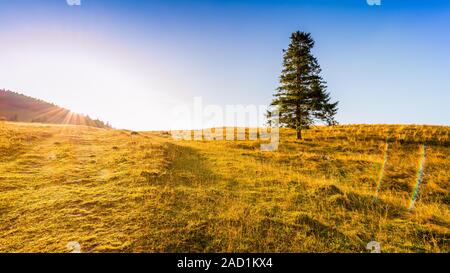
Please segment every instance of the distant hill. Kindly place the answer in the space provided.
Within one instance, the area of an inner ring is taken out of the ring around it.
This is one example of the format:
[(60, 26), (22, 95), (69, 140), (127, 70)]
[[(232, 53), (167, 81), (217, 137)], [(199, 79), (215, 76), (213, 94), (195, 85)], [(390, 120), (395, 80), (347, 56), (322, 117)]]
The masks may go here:
[(99, 120), (94, 120), (87, 116), (71, 112), (70, 110), (58, 106), (50, 103), (21, 94), (7, 90), (0, 89), (0, 120), (21, 122), (61, 124), (83, 125), (101, 128), (110, 128), (110, 125)]

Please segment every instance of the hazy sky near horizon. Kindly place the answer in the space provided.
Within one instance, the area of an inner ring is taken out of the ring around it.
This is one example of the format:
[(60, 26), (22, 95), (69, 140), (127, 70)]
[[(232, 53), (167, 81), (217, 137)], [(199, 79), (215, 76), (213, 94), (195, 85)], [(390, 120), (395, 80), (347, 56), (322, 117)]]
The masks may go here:
[(337, 119), (340, 123), (406, 123), (450, 125), (450, 1), (428, 0), (381, 0), (381, 6), (369, 6), (365, 0), (334, 1), (330, 0), (225, 0), (155, 1), (81, 0), (81, 6), (68, 6), (65, 0), (0, 0), (0, 87), (24, 93), (109, 122), (115, 127), (139, 130), (168, 129), (173, 126), (172, 109), (178, 105), (193, 105), (193, 97), (201, 97), (204, 105), (267, 105), (271, 101), (282, 66), (282, 50), (288, 46), (290, 33), (299, 30), (311, 32), (316, 42), (314, 53), (318, 59), (333, 99), (340, 101)]

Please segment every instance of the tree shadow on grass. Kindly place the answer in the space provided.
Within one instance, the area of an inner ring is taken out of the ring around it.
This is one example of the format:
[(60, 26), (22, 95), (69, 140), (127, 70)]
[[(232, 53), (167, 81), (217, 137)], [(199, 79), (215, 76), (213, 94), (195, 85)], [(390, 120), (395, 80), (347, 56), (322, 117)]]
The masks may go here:
[(314, 219), (307, 215), (300, 215), (296, 220), (296, 224), (301, 225), (299, 226), (307, 227), (306, 232), (308, 236), (314, 236), (320, 240), (328, 244), (332, 244), (340, 246), (347, 245), (346, 250), (359, 250), (354, 241), (347, 236), (343, 233), (339, 231), (335, 228), (324, 224)]
[(360, 241), (348, 236), (341, 232), (337, 228), (328, 225), (317, 220), (308, 215), (304, 214), (298, 216), (293, 223), (285, 222), (275, 218), (265, 218), (255, 223), (253, 238), (261, 238), (248, 243), (248, 247), (250, 251), (268, 252), (290, 252), (294, 249), (303, 249), (300, 251), (305, 251), (301, 244), (306, 237), (310, 242), (314, 242), (307, 251), (319, 252), (326, 251), (350, 251), (355, 252), (363, 250), (363, 246)]
[(146, 221), (144, 234), (140, 240), (132, 247), (138, 251), (151, 252), (203, 252), (214, 251), (213, 245), (214, 237), (212, 217), (215, 213), (218, 201), (221, 197), (220, 191), (214, 190), (214, 183), (217, 177), (209, 168), (207, 160), (194, 148), (170, 143), (166, 143), (164, 155), (165, 161), (165, 170), (158, 174), (148, 174), (144, 176), (146, 181), (152, 188), (145, 205), (148, 213), (142, 220)]
[(159, 173), (150, 173), (144, 172), (140, 175), (145, 178), (147, 181), (153, 184), (176, 186), (174, 185), (196, 186), (208, 184), (215, 181), (217, 177), (211, 170), (206, 159), (196, 149), (189, 147), (168, 143), (165, 144), (164, 159), (165, 163), (164, 170)]
[(393, 204), (389, 202), (378, 199), (377, 200), (372, 197), (359, 194), (352, 192), (348, 192), (345, 196), (341, 196), (333, 200), (337, 205), (341, 206), (350, 211), (359, 211), (367, 214), (372, 213), (370, 214), (386, 215), (389, 219), (398, 218), (405, 216), (407, 211), (406, 208)]

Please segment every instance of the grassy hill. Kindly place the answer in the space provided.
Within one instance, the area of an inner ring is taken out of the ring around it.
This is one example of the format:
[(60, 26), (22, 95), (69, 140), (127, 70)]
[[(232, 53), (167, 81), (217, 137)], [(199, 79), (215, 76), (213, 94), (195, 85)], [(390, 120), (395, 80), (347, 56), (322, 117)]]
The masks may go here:
[(87, 116), (81, 115), (47, 102), (23, 95), (15, 92), (4, 90), (0, 90), (0, 120), (40, 123), (63, 124), (84, 125), (102, 128), (108, 128), (110, 126), (99, 120), (94, 120)]
[[(84, 252), (364, 252), (368, 241), (377, 240), (385, 252), (450, 252), (449, 236), (450, 228), (450, 164), (450, 127), (366, 125), (319, 127), (305, 131), (305, 140), (297, 141), (292, 130), (282, 130), (280, 149), (275, 152), (260, 152), (259, 141), (175, 141), (165, 132), (133, 132), (122, 130), (109, 130), (82, 126), (29, 124), (2, 122), (0, 126), (0, 252), (64, 252), (69, 241), (78, 241)], [(413, 210), (409, 210), (416, 189), (420, 163), (424, 160), (423, 178)]]

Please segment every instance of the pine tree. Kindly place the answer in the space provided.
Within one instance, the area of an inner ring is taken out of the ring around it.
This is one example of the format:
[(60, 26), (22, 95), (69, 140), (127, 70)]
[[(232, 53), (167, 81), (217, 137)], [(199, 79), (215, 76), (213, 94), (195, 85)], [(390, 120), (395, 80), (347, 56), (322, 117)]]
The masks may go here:
[(320, 120), (325, 122), (329, 125), (333, 125), (337, 123), (334, 118), (337, 111), (338, 102), (332, 103), (327, 89), (326, 83), (321, 76), (321, 69), (316, 58), (312, 55), (311, 51), (314, 45), (314, 41), (309, 33), (297, 31), (291, 35), (291, 41), (287, 50), (283, 50), (283, 69), (280, 78), (280, 85), (277, 89), (272, 105), (278, 106), (279, 112), (279, 122), (282, 126), (295, 129), (297, 133), (297, 139), (302, 139), (302, 130)]

